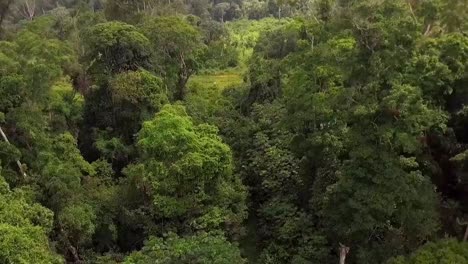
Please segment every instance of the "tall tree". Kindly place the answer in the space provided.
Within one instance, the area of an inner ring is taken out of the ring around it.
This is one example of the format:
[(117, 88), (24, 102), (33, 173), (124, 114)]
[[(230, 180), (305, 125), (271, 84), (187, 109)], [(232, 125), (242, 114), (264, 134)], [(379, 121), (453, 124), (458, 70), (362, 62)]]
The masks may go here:
[(187, 92), (186, 87), (187, 82), (192, 75), (198, 70), (198, 56), (203, 46), (201, 34), (198, 30), (180, 17), (160, 17), (150, 19), (144, 22), (143, 27), (145, 34), (152, 43), (152, 47), (155, 57), (155, 65), (159, 66), (157, 69), (173, 89), (173, 98), (176, 100), (184, 100)]
[(130, 165), (124, 171), (127, 176), (132, 187), (140, 191), (146, 200), (141, 205), (148, 206), (149, 214), (161, 228), (159, 232), (173, 228), (181, 234), (191, 233), (197, 230), (216, 230), (222, 227), (233, 234), (238, 234), (240, 226), (245, 217), (245, 190), (239, 179), (232, 171), (232, 155), (229, 147), (223, 143), (217, 134), (217, 128), (206, 124), (195, 125), (186, 113), (184, 107), (167, 105), (153, 119), (144, 123), (138, 138), (138, 145), (141, 156), (138, 163)]

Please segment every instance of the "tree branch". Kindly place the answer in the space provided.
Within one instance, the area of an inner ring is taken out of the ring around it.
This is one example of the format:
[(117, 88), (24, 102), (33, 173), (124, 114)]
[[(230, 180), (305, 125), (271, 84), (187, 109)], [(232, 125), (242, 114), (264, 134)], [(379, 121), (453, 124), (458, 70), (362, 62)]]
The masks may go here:
[[(19, 159), (17, 159), (16, 162), (19, 169), (23, 177), (27, 177), (27, 175), (24, 170), (23, 166)], [(0, 128), (0, 133), (5, 142), (9, 145), (10, 145), (10, 143), (6, 135), (1, 127)]]

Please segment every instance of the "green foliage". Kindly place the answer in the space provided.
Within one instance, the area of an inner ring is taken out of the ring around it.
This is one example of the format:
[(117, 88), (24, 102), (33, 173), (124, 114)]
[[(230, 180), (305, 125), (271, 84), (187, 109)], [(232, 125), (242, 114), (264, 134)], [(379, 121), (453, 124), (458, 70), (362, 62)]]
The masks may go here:
[(78, 244), (86, 243), (91, 241), (91, 237), (95, 231), (95, 226), (96, 216), (91, 206), (85, 204), (83, 205), (71, 205), (67, 206), (64, 210), (60, 212), (59, 218), (60, 226), (65, 229), (69, 236), (71, 240)]
[(164, 93), (162, 81), (148, 72), (143, 70), (132, 72), (128, 72), (117, 75), (111, 80), (110, 84), (112, 91), (113, 100), (117, 102), (128, 101), (133, 104), (144, 104), (149, 105), (157, 109), (161, 108), (163, 104), (167, 103), (167, 99)]
[[(161, 79), (144, 70), (140, 69), (136, 71), (123, 72), (109, 77), (108, 83), (97, 89), (93, 90), (86, 101), (85, 110), (86, 123), (85, 125), (90, 131), (90, 135), (83, 135), (84, 140), (91, 140), (96, 148), (105, 158), (114, 163), (121, 163), (127, 161), (132, 154), (133, 148), (130, 146), (133, 142), (142, 122), (151, 118), (168, 100), (163, 84)], [(126, 164), (118, 166), (121, 168)]]
[(243, 82), (242, 77), (238, 71), (221, 72), (217, 72), (210, 74), (199, 74), (192, 77), (188, 84), (189, 90), (185, 103), (188, 112), (196, 123), (207, 123), (217, 125), (228, 120), (223, 115), (225, 113), (233, 110), (236, 106), (225, 95), (231, 88), (240, 86)]
[(439, 104), (443, 104), (451, 100), (451, 95), (454, 97), (460, 96), (465, 93), (457, 84), (458, 81), (466, 78), (466, 68), (468, 57), (468, 39), (460, 34), (455, 33), (445, 35), (437, 39), (429, 39), (424, 41), (418, 51), (417, 55), (413, 57), (408, 75), (408, 79), (420, 84), (424, 90), (424, 94)]
[(59, 132), (71, 131), (77, 134), (79, 124), (82, 120), (82, 116), (84, 105), (84, 97), (76, 92), (69, 81), (65, 79), (57, 82), (52, 86), (51, 90), (50, 101), (48, 105), (48, 110), (50, 113), (51, 120), (49, 121), (54, 130)]
[(2, 134), (0, 160), (3, 167), (0, 183), (0, 263), (338, 263), (340, 243), (350, 248), (345, 263), (467, 263), (466, 244), (444, 237), (463, 237), (464, 226), (456, 224), (466, 217), (468, 134), (467, 80), (468, 50), (467, 0), (320, 0), (316, 1), (254, 0), (193, 1), (53, 0), (0, 1), (0, 96), (0, 119)]
[(408, 264), (425, 263), (429, 264), (452, 263), (464, 263), (468, 261), (468, 248), (465, 242), (459, 242), (455, 240), (451, 239), (448, 239), (435, 242), (431, 242), (423, 246), (408, 257), (398, 257), (391, 260), (386, 263), (393, 264)]
[(255, 103), (271, 102), (277, 98), (282, 94), (282, 76), (285, 71), (282, 61), (289, 54), (296, 51), (298, 47), (300, 23), (291, 22), (282, 26), (263, 32), (260, 36), (254, 49), (250, 64), (248, 75), (250, 84), (249, 94), (246, 101), (246, 106), (249, 107)]
[[(120, 73), (110, 80), (109, 87), (112, 103), (113, 105), (111, 110), (115, 118), (110, 125), (118, 135), (122, 135), (126, 138), (132, 137), (138, 130), (142, 121), (151, 118), (153, 114), (159, 110), (168, 100), (161, 80), (148, 72), (143, 70), (131, 72)], [(127, 124), (123, 127), (120, 127), (119, 124)]]
[(0, 231), (2, 235), (0, 237), (0, 244), (2, 247), (2, 252), (0, 255), (0, 260), (4, 263), (63, 263), (61, 258), (51, 252), (47, 245), (48, 244), (47, 237), (42, 229), (33, 226), (19, 227), (14, 225), (0, 224)]
[(92, 27), (86, 35), (86, 51), (85, 58), (91, 66), (90, 71), (98, 76), (113, 74), (131, 70), (136, 70), (141, 67), (145, 68), (149, 67), (149, 60), (151, 52), (149, 50), (149, 41), (144, 35), (140, 33), (136, 27), (120, 22), (108, 22), (98, 24)]
[(278, 20), (271, 18), (267, 18), (259, 20), (241, 20), (227, 23), (226, 26), (230, 33), (231, 45), (237, 49), (239, 56), (239, 61), (242, 65), (246, 65), (252, 53), (261, 32), (268, 31), (279, 26), (286, 24), (290, 21), (288, 20)]
[(245, 215), (244, 206), (245, 193), (239, 180), (232, 172), (232, 157), (229, 147), (221, 142), (215, 127), (206, 124), (194, 125), (191, 119), (185, 112), (184, 107), (167, 105), (157, 114), (153, 120), (145, 122), (139, 134), (138, 145), (141, 155), (140, 162), (125, 168), (125, 174), (133, 180), (136, 188), (147, 194), (151, 201), (155, 217), (162, 217), (168, 219), (178, 218), (181, 223), (178, 228), (193, 228), (197, 230), (212, 230), (224, 225), (236, 227), (241, 223)]
[(2, 177), (0, 177), (0, 245), (2, 249), (0, 253), (0, 262), (5, 263), (63, 263), (62, 259), (52, 250), (47, 237), (52, 228), (53, 213), (49, 210), (31, 201), (26, 192), (19, 190), (11, 190)]
[(163, 77), (173, 91), (173, 98), (177, 100), (184, 100), (186, 92), (186, 84), (191, 75), (197, 71), (199, 62), (198, 57), (203, 45), (200, 31), (179, 17), (171, 16), (169, 17), (161, 17), (149, 19), (143, 23), (143, 30), (148, 37), (152, 44), (152, 49), (158, 66), (157, 70)]
[(245, 263), (245, 261), (241, 256), (237, 247), (226, 240), (222, 235), (214, 233), (204, 233), (188, 237), (179, 237), (171, 232), (167, 237), (163, 239), (154, 237), (149, 239), (141, 251), (133, 253), (123, 262), (127, 264), (139, 263), (143, 264), (148, 263), (201, 263), (225, 264), (232, 263)]
[(50, 39), (28, 30), (19, 31), (14, 43), (2, 42), (0, 46), (0, 58), (3, 62), (1, 67), (2, 77), (0, 83), (2, 90), (5, 94), (2, 100), (2, 111), (6, 111), (9, 108), (19, 105), (26, 100), (30, 100), (44, 102), (48, 96), (51, 86), (62, 74), (62, 68), (72, 63), (74, 54), (70, 47), (57, 39)]

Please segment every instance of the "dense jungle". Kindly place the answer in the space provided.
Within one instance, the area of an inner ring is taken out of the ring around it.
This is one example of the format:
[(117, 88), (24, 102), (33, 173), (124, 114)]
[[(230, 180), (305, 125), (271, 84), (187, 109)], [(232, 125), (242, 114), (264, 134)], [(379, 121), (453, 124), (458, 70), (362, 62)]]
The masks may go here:
[(117, 264), (463, 264), (468, 264), (468, 0), (0, 0), (0, 264)]

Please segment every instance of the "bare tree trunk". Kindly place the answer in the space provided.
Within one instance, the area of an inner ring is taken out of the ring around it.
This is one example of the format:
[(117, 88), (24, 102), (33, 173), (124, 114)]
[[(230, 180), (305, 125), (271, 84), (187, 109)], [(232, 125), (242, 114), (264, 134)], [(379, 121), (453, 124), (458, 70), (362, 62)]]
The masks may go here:
[[(16, 160), (17, 165), (23, 177), (25, 177), (28, 175), (25, 172), (23, 167), (20, 161), (21, 160)], [(0, 128), (0, 133), (2, 137), (7, 144), (11, 144), (10, 143), (6, 135), (1, 127)]]
[(32, 0), (29, 2), (30, 0), (25, 0), (21, 5), (17, 7), (17, 11), (26, 19), (31, 20), (34, 18), (36, 9), (36, 0)]
[(339, 264), (345, 264), (346, 257), (349, 252), (350, 248), (340, 243), (340, 249), (339, 247), (340, 253), (340, 259)]
[(428, 24), (424, 33), (424, 36), (428, 36), (431, 32), (432, 26), (431, 24)]
[(456, 220), (457, 224), (462, 226), (466, 226), (465, 228), (465, 232), (463, 238), (463, 240), (461, 241), (466, 242), (468, 239), (468, 221), (461, 221), (457, 216)]
[(413, 9), (412, 3), (409, 1), (407, 1), (408, 6), (411, 14), (414, 21), (415, 22), (417, 23), (417, 19)]
[(180, 71), (179, 73), (176, 90), (175, 97), (176, 100), (184, 100), (186, 95), (186, 85), (189, 79), (193, 72), (191, 68), (189, 68), (185, 62), (185, 58), (183, 54), (179, 54)]
[(177, 84), (177, 89), (175, 97), (176, 100), (181, 100), (182, 102), (185, 98), (186, 94), (186, 84), (188, 80), (189, 76), (184, 72), (183, 72), (179, 74), (179, 78)]
[(26, 1), (25, 2), (25, 11), (27, 15), (29, 20), (32, 20), (34, 18), (35, 14), (36, 4), (35, 0), (32, 1), (30, 5), (28, 0)]

